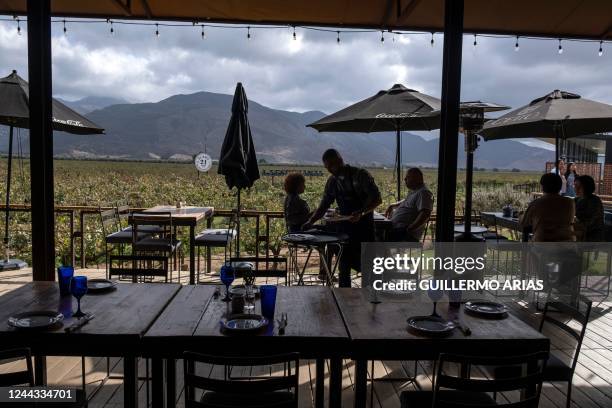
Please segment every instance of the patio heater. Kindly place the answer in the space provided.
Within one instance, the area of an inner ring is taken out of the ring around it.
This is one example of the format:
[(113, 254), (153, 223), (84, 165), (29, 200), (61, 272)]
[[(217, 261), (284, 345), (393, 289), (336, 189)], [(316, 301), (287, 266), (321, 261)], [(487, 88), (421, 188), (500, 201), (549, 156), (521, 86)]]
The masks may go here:
[(466, 154), (466, 168), (465, 191), (464, 220), (464, 232), (454, 239), (459, 242), (482, 242), (484, 239), (471, 233), (472, 219), (472, 197), (474, 152), (478, 146), (478, 139), (477, 132), (482, 129), (484, 122), (484, 108), (478, 106), (470, 107), (463, 104), (460, 116), (460, 131), (464, 132), (465, 140), (464, 146)]

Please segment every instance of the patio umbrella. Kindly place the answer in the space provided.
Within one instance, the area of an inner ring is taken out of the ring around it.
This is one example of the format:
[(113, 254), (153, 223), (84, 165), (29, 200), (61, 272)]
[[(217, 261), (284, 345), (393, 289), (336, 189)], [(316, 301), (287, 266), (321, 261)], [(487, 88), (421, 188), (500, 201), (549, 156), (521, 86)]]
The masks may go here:
[[(9, 259), (9, 228), (10, 210), (9, 212), (12, 163), (13, 138), (14, 128), (29, 128), (29, 90), (28, 83), (24, 80), (13, 70), (11, 74), (6, 77), (0, 79), (0, 124), (9, 126), (9, 147), (7, 169), (6, 202), (4, 242), (5, 246), (6, 258), (0, 262), (0, 271), (4, 270), (17, 269), (27, 266), (25, 262), (17, 259)], [(94, 123), (58, 101), (52, 99), (53, 130), (62, 131), (77, 134), (101, 134), (105, 131)]]
[(224, 175), (227, 185), (231, 190), (234, 186), (238, 189), (237, 198), (237, 209), (238, 213), (237, 232), (237, 240), (236, 251), (239, 255), (240, 229), (240, 195), (241, 189), (250, 188), (256, 180), (260, 178), (258, 165), (250, 127), (248, 119), (248, 103), (245, 91), (241, 83), (237, 83), (232, 105), (232, 114), (230, 120), (222, 146), (219, 158), (218, 173)]
[(486, 140), (491, 140), (511, 138), (522, 138), (551, 137), (555, 139), (555, 160), (559, 159), (559, 140), (597, 133), (612, 131), (612, 106), (607, 104), (586, 99), (577, 94), (556, 90), (549, 94), (533, 100), (531, 103), (487, 123), (479, 133)]
[(307, 125), (321, 132), (387, 132), (392, 131), (396, 132), (396, 161), (397, 195), (399, 201), (401, 197), (401, 131), (410, 131), (431, 130), (439, 128), (441, 101), (437, 98), (407, 88), (400, 84), (396, 84), (388, 90), (382, 90), (370, 97), (312, 123)]

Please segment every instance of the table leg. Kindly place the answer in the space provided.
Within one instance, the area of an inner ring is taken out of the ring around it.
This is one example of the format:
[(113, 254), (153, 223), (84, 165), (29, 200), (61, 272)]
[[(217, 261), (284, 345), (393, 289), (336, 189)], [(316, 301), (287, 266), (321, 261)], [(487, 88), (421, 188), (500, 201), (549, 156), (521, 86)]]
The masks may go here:
[(166, 359), (166, 371), (167, 393), (167, 407), (175, 407), (176, 403), (176, 359)]
[(36, 355), (34, 358), (34, 365), (35, 385), (39, 386), (43, 386), (47, 384), (47, 375), (46, 356), (42, 356)]
[(316, 383), (315, 388), (315, 408), (324, 408), (324, 369), (325, 359), (316, 359), (316, 380), (315, 378)]
[(367, 390), (367, 360), (355, 360), (355, 395), (354, 408), (366, 408)]
[(163, 365), (164, 361), (160, 358), (152, 358), (152, 408), (164, 408), (164, 386)]
[(340, 408), (342, 405), (342, 358), (331, 358), (330, 361), (330, 383), (329, 404), (330, 408)]
[(189, 246), (190, 250), (189, 259), (189, 274), (190, 278), (189, 279), (190, 285), (194, 285), (195, 283), (195, 229), (195, 225), (190, 225), (189, 230), (190, 242)]
[(123, 360), (124, 368), (124, 407), (138, 407), (138, 377), (137, 379), (138, 372), (137, 359), (133, 356), (124, 356)]

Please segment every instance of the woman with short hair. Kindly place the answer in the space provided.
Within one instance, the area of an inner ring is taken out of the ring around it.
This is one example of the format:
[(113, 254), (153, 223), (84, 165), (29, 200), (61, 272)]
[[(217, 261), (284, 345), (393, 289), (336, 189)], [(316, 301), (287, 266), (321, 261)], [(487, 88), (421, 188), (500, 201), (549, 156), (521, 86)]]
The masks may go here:
[(581, 241), (594, 242), (600, 242), (604, 241), (604, 209), (601, 199), (595, 194), (596, 186), (594, 179), (590, 176), (585, 175), (576, 177), (574, 184), (577, 197), (575, 201), (576, 211), (576, 227), (580, 234)]
[(305, 191), (305, 177), (300, 173), (291, 173), (286, 176), (284, 183), (284, 189), (286, 193), (284, 204), (284, 216), (286, 225), (288, 232), (292, 233), (300, 231), (303, 224), (307, 222), (310, 216), (310, 209), (308, 203), (299, 196)]

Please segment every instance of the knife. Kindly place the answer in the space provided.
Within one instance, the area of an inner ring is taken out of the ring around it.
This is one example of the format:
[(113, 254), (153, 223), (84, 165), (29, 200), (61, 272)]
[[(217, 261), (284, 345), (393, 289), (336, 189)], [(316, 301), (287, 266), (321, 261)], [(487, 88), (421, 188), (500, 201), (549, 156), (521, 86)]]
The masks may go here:
[(69, 333), (81, 328), (81, 327), (85, 325), (96, 316), (92, 314), (90, 314), (85, 316), (78, 320), (70, 326), (65, 328), (65, 331)]
[(459, 320), (461, 319), (456, 319), (455, 318), (454, 323), (460, 330), (464, 335), (465, 336), (470, 336), (471, 334), (471, 332), (470, 328), (462, 324), (463, 323)]

